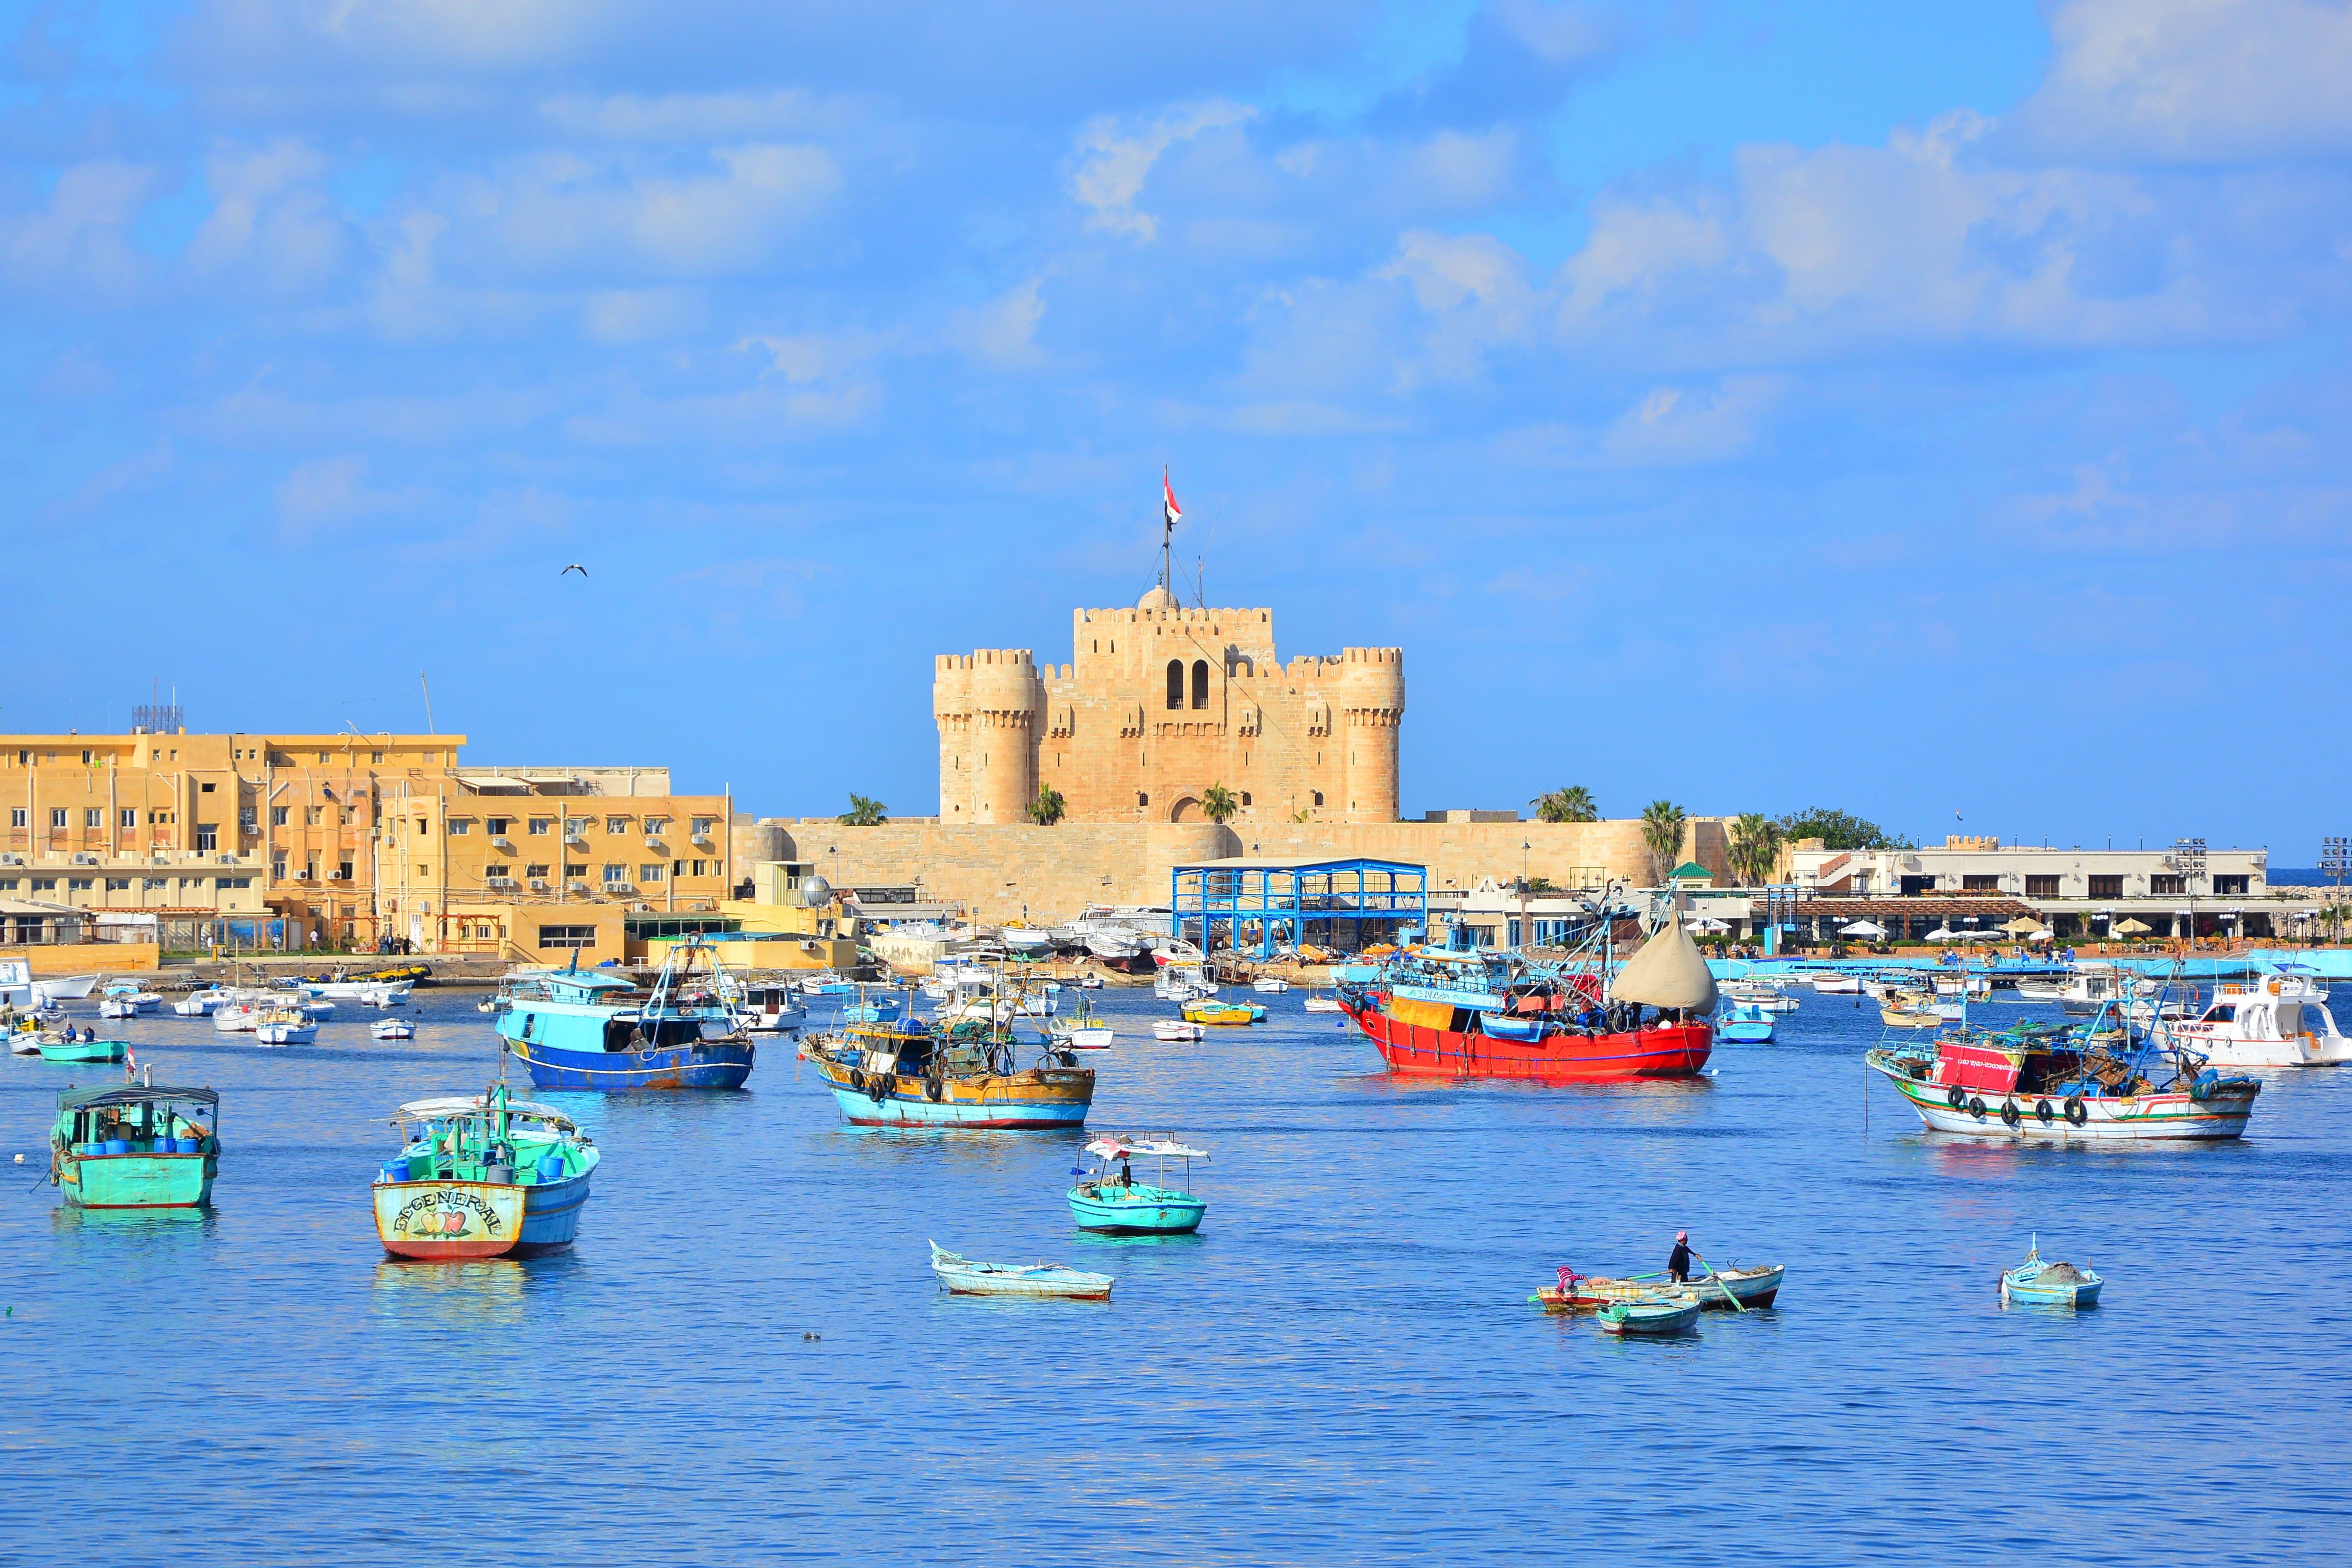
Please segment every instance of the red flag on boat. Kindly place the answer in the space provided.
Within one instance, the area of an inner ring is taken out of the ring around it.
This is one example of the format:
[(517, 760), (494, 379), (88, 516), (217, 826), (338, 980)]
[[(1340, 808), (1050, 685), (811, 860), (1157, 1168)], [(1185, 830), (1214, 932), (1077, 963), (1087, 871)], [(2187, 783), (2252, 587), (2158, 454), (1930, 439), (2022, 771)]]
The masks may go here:
[(1165, 523), (1171, 528), (1181, 520), (1181, 510), (1172, 491), (1167, 470), (1163, 468), (1163, 504)]

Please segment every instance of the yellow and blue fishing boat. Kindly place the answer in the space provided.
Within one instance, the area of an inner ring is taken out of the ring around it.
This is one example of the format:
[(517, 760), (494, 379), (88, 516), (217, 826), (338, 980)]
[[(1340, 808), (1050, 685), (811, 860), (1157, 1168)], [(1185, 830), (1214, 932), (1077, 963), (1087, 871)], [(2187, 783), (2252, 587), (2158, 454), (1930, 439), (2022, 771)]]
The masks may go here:
[(393, 1120), (404, 1132), (404, 1148), (379, 1171), (371, 1191), (378, 1237), (388, 1253), (407, 1259), (454, 1261), (552, 1252), (572, 1247), (601, 1153), (566, 1115), (548, 1106), (512, 1100), (502, 1082), (478, 1097), (439, 1097), (404, 1104)]
[(1263, 1021), (1266, 1009), (1261, 1005), (1222, 1002), (1209, 998), (1186, 1003), (1181, 1011), (1184, 1021), (1208, 1026), (1243, 1026)]
[[(1191, 1161), (1208, 1157), (1206, 1152), (1163, 1135), (1110, 1135), (1091, 1140), (1084, 1151), (1097, 1162), (1091, 1175), (1081, 1166), (1075, 1173), (1084, 1177), (1066, 1195), (1080, 1229), (1118, 1234), (1189, 1234), (1198, 1230), (1207, 1205), (1192, 1192)], [(1139, 1155), (1159, 1161), (1155, 1183), (1136, 1183), (1131, 1174), (1131, 1161)], [(1178, 1158), (1185, 1163), (1182, 1189), (1167, 1185), (1167, 1162)]]
[(801, 1057), (814, 1065), (848, 1122), (854, 1125), (1017, 1130), (1074, 1128), (1083, 1125), (1095, 1089), (1095, 1071), (1078, 1066), (1075, 1051), (1044, 1041), (1034, 1065), (1023, 1068), (1018, 1058), (1024, 1045), (1007, 1025), (970, 1018), (940, 1031), (918, 1019), (851, 1025), (840, 1031), (806, 1037)]
[(191, 1208), (207, 1204), (218, 1164), (218, 1095), (208, 1088), (129, 1085), (114, 1088), (68, 1090), (58, 1097), (59, 1112), (53, 1128), (51, 1178), (69, 1205), (89, 1209)]

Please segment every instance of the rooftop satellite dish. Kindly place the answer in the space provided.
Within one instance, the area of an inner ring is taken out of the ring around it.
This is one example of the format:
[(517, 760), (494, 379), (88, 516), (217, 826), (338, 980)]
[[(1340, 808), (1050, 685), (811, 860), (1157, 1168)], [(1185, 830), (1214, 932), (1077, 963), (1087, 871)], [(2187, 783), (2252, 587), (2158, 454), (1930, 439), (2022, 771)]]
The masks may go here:
[(801, 879), (800, 893), (803, 905), (810, 908), (821, 907), (829, 901), (831, 888), (821, 875), (811, 874)]

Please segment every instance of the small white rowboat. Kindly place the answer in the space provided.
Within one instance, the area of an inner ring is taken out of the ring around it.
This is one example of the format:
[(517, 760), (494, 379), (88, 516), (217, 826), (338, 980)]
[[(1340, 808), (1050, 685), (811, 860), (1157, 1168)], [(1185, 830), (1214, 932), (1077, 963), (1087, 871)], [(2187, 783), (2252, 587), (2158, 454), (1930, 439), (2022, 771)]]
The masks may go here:
[(1038, 1299), (1108, 1300), (1113, 1284), (1112, 1277), (1072, 1268), (1056, 1263), (1017, 1265), (972, 1260), (942, 1248), (933, 1240), (930, 1244), (933, 1269), (942, 1289), (950, 1293)]

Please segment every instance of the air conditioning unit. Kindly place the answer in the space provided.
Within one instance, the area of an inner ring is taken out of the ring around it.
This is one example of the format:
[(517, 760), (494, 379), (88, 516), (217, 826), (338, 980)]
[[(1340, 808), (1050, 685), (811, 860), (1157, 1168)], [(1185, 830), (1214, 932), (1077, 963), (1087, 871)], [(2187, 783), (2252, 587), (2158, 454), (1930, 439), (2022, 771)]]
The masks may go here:
[(531, 879), (529, 883), (532, 891), (544, 892), (549, 890), (550, 884), (546, 879)]
[(574, 831), (567, 830), (564, 836), (564, 843), (574, 847), (585, 848), (588, 845), (584, 835)]
[(22, 866), (26, 863), (23, 856), (13, 852), (0, 853), (0, 865)]
[(707, 831), (698, 831), (691, 834), (691, 842), (707, 848), (711, 847), (712, 841), (710, 834)]
[(648, 848), (661, 850), (665, 847), (659, 836), (648, 834), (644, 841)]
[(236, 857), (232, 853), (223, 853), (216, 856), (216, 863), (220, 865), (232, 866), (236, 865)]
[(70, 864), (84, 866), (97, 865), (100, 858), (95, 855), (85, 852), (76, 852), (70, 858)]
[(505, 877), (486, 878), (486, 885), (492, 889), (510, 889), (518, 886), (514, 879)]
[(585, 894), (591, 891), (590, 884), (583, 879), (572, 879), (567, 885), (569, 890), (574, 893)]
[(494, 847), (505, 852), (512, 852), (513, 845), (509, 837), (503, 835), (494, 835), (490, 840)]

